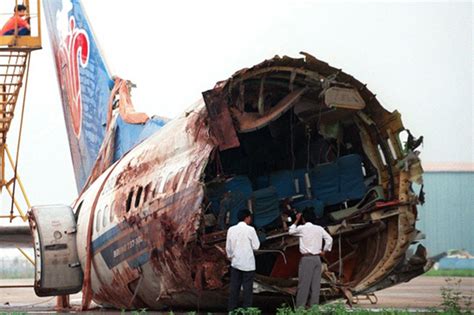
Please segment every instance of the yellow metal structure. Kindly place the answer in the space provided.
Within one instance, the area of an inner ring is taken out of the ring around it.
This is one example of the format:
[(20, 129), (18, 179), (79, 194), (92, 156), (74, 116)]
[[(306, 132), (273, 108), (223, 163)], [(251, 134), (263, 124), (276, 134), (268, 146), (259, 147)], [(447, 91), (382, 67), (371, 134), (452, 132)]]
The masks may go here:
[[(12, 185), (15, 180), (15, 176), (7, 180), (3, 176), (5, 173), (5, 165), (6, 167), (5, 159), (5, 155), (8, 160), (8, 166), (14, 171), (15, 165), (12, 156), (6, 144), (2, 144), (0, 147), (1, 168), (2, 176), (0, 184), (0, 189), (3, 193), (4, 186), (13, 202), (18, 214), (0, 215), (0, 218), (7, 218), (11, 221), (16, 218), (21, 218), (25, 223), (27, 220), (26, 211), (21, 207), (18, 201), (13, 194)], [(21, 190), (21, 194), (24, 201), (28, 209), (32, 207), (26, 194), (26, 191), (23, 184), (20, 179), (20, 178), (17, 172), (16, 176), (16, 180)]]
[[(26, 221), (26, 211), (21, 208), (20, 203), (15, 197), (15, 187), (18, 182), (24, 202), (29, 209), (30, 203), (23, 185), (18, 175), (17, 168), (22, 129), (28, 78), (29, 65), (31, 52), (34, 50), (41, 49), (41, 19), (40, 10), (41, 6), (39, 0), (24, 0), (22, 4), (26, 5), (28, 14), (31, 18), (36, 17), (36, 23), (30, 23), (30, 29), (32, 34), (38, 34), (35, 36), (17, 36), (18, 29), (15, 30), (14, 35), (10, 36), (0, 36), (0, 192), (7, 191), (17, 211), (16, 215), (11, 210), (9, 215), (2, 215), (0, 218), (9, 218), (10, 222), (14, 219), (18, 217)], [(19, 98), (22, 93), (22, 103), (18, 141), (16, 148), (16, 158), (14, 160), (7, 145), (7, 137)], [(18, 0), (14, 0), (11, 4), (12, 9), (19, 5)], [(6, 168), (10, 168), (13, 172), (13, 176), (7, 176)], [(33, 3), (33, 7), (29, 6)], [(32, 8), (35, 12), (31, 12)]]
[[(27, 217), (26, 212), (31, 206), (24, 187), (18, 175), (18, 163), (25, 105), (31, 51), (41, 49), (41, 27), (40, 0), (25, 0), (20, 3), (26, 5), (28, 15), (35, 23), (30, 22), (30, 28), (31, 36), (18, 36), (18, 25), (15, 26), (14, 36), (0, 36), (0, 193), (6, 191), (10, 197), (11, 201), (9, 215), (0, 215), (0, 219), (9, 219), (10, 222), (16, 218), (20, 218), (23, 222), (27, 221)], [(7, 137), (15, 112), (15, 108), (20, 98), (21, 100), (21, 106), (20, 123), (18, 139), (16, 146), (16, 157), (14, 159), (7, 145)], [(18, 184), (21, 192), (22, 201), (16, 197), (15, 189)], [(23, 255), (34, 265), (34, 262), (23, 249), (18, 248)], [(19, 3), (18, 0), (12, 0), (10, 8), (16, 8)], [(21, 205), (26, 205), (27, 209), (22, 209)], [(12, 172), (6, 172), (8, 168)], [(1, 12), (3, 16), (7, 13)], [(8, 12), (13, 15), (15, 12)], [(15, 207), (16, 212), (12, 211)]]
[[(23, 113), (25, 101), (30, 51), (19, 51), (21, 50), (10, 51), (4, 50), (0, 52), (0, 161), (0, 193), (6, 190), (9, 194), (15, 207), (23, 221), (26, 221), (25, 211), (22, 210), (15, 196), (15, 186), (17, 181), (22, 190), (24, 199), (29, 208), (29, 201), (24, 192), (24, 188), (22, 184), (18, 179), (17, 166), (23, 119)], [(23, 104), (22, 108), (19, 134), (16, 153), (17, 159), (14, 161), (6, 143), (8, 134), (15, 112), (15, 110), (21, 91), (23, 91)], [(12, 168), (13, 176), (9, 178), (6, 171), (7, 166)], [(11, 222), (17, 216), (11, 211), (9, 217)], [(24, 90), (22, 88), (25, 82)]]

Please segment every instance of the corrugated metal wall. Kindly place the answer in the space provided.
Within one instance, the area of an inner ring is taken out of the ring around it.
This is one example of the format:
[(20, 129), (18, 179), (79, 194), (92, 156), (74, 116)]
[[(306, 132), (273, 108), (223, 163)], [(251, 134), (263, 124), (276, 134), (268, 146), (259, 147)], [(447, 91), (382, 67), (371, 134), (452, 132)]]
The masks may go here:
[(428, 249), (428, 255), (431, 256), (450, 249), (465, 249), (474, 255), (474, 172), (429, 172), (424, 174), (424, 188), (426, 195), (426, 203), (422, 206), (418, 206), (419, 220), (416, 227), (426, 234), (426, 240), (422, 242)]

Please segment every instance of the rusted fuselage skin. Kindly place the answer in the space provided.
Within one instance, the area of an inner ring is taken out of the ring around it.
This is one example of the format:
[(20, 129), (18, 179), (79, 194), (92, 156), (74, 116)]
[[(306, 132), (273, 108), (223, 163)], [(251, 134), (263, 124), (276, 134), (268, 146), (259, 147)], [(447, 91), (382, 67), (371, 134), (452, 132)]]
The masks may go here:
[[(190, 109), (129, 152), (97, 178), (75, 203), (78, 249), (82, 267), (90, 265), (90, 287), (93, 299), (98, 303), (119, 308), (142, 308), (155, 309), (178, 308), (225, 309), (228, 283), (227, 262), (224, 252), (225, 233), (207, 221), (211, 215), (208, 191), (211, 183), (222, 182), (236, 174), (225, 166), (235, 160), (232, 151), (244, 146), (253, 133), (269, 128), (272, 139), (261, 146), (276, 145), (278, 152), (284, 152), (285, 128), (287, 120), (295, 123), (293, 131), (306, 130), (311, 137), (327, 135), (335, 124), (344, 132), (344, 143), (351, 142), (347, 149), (362, 156), (366, 171), (365, 180), (369, 183), (366, 196), (350, 205), (346, 200), (335, 208), (324, 206), (325, 226), (335, 240), (332, 252), (327, 256), (321, 293), (325, 299), (345, 297), (380, 289), (408, 280), (424, 271), (426, 253), (421, 247), (412, 258), (405, 256), (409, 246), (416, 241), (417, 231), (415, 226), (418, 198), (411, 188), (412, 181), (420, 180), (422, 170), (414, 146), (403, 148), (398, 136), (404, 129), (398, 112), (388, 113), (367, 88), (352, 77), (310, 56), (300, 59), (274, 57), (252, 68), (239, 71), (228, 80), (220, 82)], [(261, 252), (256, 253), (257, 265), (268, 271), (256, 273), (255, 302), (270, 307), (279, 305), (297, 292), (298, 239), (289, 236), (284, 225), (278, 224), (266, 230)], [(298, 164), (289, 159), (270, 164), (275, 165)], [(261, 161), (273, 161), (269, 155)]]
[[(203, 197), (203, 187), (200, 178), (214, 145), (206, 126), (205, 107), (201, 104), (195, 107), (192, 113), (184, 115), (172, 121), (156, 134), (130, 152), (100, 176), (78, 200), (77, 205), (80, 209), (78, 219), (78, 237), (79, 255), (82, 259), (81, 264), (86, 267), (88, 223), (91, 211), (95, 212), (91, 249), (92, 253), (91, 285), (94, 299), (98, 302), (121, 308), (142, 307), (157, 308), (175, 304), (172, 297), (177, 293), (198, 291), (194, 288), (210, 255), (204, 255), (199, 247), (197, 236), (201, 219), (201, 205)], [(226, 263), (221, 259), (221, 271)]]

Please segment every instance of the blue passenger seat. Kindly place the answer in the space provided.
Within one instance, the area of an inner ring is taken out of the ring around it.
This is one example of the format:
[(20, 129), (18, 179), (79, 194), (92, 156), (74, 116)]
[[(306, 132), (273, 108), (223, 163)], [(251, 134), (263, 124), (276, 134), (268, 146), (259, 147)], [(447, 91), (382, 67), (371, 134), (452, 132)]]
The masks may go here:
[(261, 175), (256, 178), (256, 188), (257, 190), (269, 187), (270, 185), (270, 179), (268, 175)]
[(220, 205), (220, 201), (222, 197), (226, 190), (223, 184), (215, 183), (214, 184), (207, 186), (206, 189), (207, 197), (210, 202), (210, 210), (217, 218), (219, 211)]
[(270, 225), (274, 222), (279, 223), (280, 215), (279, 200), (278, 195), (276, 190), (274, 186), (269, 186), (269, 187), (255, 191), (253, 192), (253, 196), (254, 216), (253, 221), (256, 228), (261, 228)]
[(339, 172), (337, 163), (333, 162), (334, 163), (327, 163), (321, 164), (315, 167), (311, 172), (311, 181), (314, 197), (324, 202), (325, 205), (334, 205), (345, 201), (345, 196), (340, 192), (339, 187)]
[(294, 173), (290, 170), (281, 170), (283, 171), (278, 171), (270, 173), (270, 185), (275, 187), (279, 200), (280, 199), (288, 198), (297, 194), (294, 183)]
[(337, 160), (338, 169), (339, 169), (340, 188), (340, 192), (346, 200), (355, 200), (362, 199), (366, 193), (367, 189), (364, 183), (364, 176), (362, 170), (362, 160), (360, 155), (355, 154), (351, 154), (342, 157)]
[(248, 208), (248, 201), (252, 196), (252, 186), (251, 182), (247, 176), (239, 175), (227, 180), (224, 185), (226, 191), (230, 191), (232, 198), (232, 203), (229, 221), (230, 226), (234, 225), (238, 223), (238, 211), (245, 208)]

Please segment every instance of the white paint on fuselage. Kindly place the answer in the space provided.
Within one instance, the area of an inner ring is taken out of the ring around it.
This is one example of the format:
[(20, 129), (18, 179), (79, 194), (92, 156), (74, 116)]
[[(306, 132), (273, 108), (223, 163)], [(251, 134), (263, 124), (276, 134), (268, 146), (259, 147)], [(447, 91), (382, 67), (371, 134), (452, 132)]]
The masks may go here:
[[(96, 206), (92, 234), (92, 243), (112, 229), (118, 229), (120, 224), (126, 223), (126, 200), (123, 196), (134, 191), (129, 210), (130, 214), (146, 215), (149, 211), (148, 204), (143, 202), (143, 195), (147, 186), (150, 197), (155, 190), (154, 199), (162, 198), (183, 190), (191, 184), (196, 184), (206, 164), (210, 153), (214, 147), (209, 137), (209, 133), (206, 125), (198, 126), (193, 125), (196, 115), (205, 115), (204, 102), (199, 102), (190, 114), (185, 114), (168, 123), (160, 130), (126, 154), (123, 158), (107, 169), (80, 197), (76, 204), (76, 209), (82, 203), (78, 218), (78, 228), (77, 241), (80, 260), (83, 270), (86, 263), (86, 247), (89, 219), (95, 199), (98, 198)], [(123, 271), (125, 267), (130, 270), (125, 260), (111, 269), (97, 250), (93, 255), (91, 275), (93, 291), (97, 293), (102, 285), (108, 286), (113, 285), (114, 271)], [(117, 181), (123, 173), (128, 171), (132, 168), (137, 170), (145, 164), (150, 167), (147, 171), (132, 177), (122, 186), (117, 187)], [(113, 251), (115, 257), (146, 240), (133, 239)], [(143, 287), (152, 287), (157, 285), (152, 282), (160, 282), (159, 275), (155, 274), (144, 279)], [(208, 135), (204, 139), (196, 139), (195, 133), (198, 127)], [(116, 238), (123, 237), (134, 229), (127, 225), (126, 229), (120, 231)], [(155, 299), (160, 292), (152, 292), (153, 297), (140, 297), (149, 301)], [(137, 201), (136, 194), (138, 187), (142, 187), (141, 200)], [(123, 217), (117, 217), (116, 213), (124, 213)], [(122, 196), (121, 200), (117, 200), (117, 196)], [(199, 207), (195, 211), (200, 211)]]

